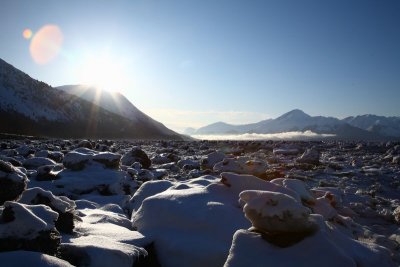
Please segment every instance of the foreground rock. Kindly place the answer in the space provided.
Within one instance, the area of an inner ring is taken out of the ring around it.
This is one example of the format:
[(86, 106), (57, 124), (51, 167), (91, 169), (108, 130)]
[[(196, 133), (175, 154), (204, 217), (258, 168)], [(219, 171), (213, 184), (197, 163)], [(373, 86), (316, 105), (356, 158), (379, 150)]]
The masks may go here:
[(317, 229), (316, 223), (309, 219), (311, 211), (293, 198), (285, 194), (268, 191), (260, 191), (254, 190), (252, 191), (243, 191), (240, 195), (240, 199), (246, 203), (243, 209), (245, 215), (251, 222), (255, 231), (262, 233), (263, 237), (273, 244), (280, 246), (287, 246), (297, 242), (314, 233)]
[(58, 217), (55, 223), (57, 230), (64, 233), (72, 233), (74, 226), (75, 206), (76, 208), (75, 202), (71, 200), (64, 196), (54, 196), (50, 191), (46, 191), (41, 188), (36, 187), (28, 189), (24, 192), (19, 201), (21, 203), (33, 205), (43, 204), (49, 207), (54, 211), (58, 213)]

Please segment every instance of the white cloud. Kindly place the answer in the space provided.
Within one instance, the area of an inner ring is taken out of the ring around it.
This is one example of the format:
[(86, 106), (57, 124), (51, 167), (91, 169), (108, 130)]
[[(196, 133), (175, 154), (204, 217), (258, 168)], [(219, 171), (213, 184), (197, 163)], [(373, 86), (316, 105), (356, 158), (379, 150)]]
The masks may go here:
[(198, 128), (205, 126), (218, 121), (221, 121), (232, 124), (242, 124), (253, 123), (270, 118), (268, 114), (256, 112), (234, 111), (202, 111), (190, 110), (168, 109), (146, 109), (148, 110), (143, 110), (146, 114), (158, 121), (164, 124), (168, 127), (176, 131), (181, 132), (185, 129), (189, 127)]
[(288, 140), (311, 139), (317, 139), (321, 138), (334, 137), (334, 134), (318, 134), (308, 130), (304, 132), (297, 131), (291, 132), (286, 132), (270, 134), (262, 134), (250, 133), (235, 135), (193, 135), (194, 138), (202, 140)]

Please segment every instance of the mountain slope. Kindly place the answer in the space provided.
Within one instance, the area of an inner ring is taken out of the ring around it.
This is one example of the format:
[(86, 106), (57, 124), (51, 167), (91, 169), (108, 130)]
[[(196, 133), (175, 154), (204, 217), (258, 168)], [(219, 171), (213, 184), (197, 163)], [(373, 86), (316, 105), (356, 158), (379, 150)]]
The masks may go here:
[(66, 85), (57, 87), (55, 88), (58, 89), (86, 100), (107, 110), (114, 113), (126, 118), (135, 123), (140, 122), (145, 122), (155, 128), (162, 133), (166, 135), (172, 135), (177, 134), (166, 127), (161, 123), (156, 121), (138, 109), (123, 95), (117, 92), (111, 92), (103, 90), (98, 89), (94, 87), (82, 85)]
[(47, 84), (33, 79), (26, 74), (0, 59), (0, 132), (40, 136), (74, 138), (88, 137), (93, 138), (130, 138), (153, 139), (182, 139), (179, 135), (171, 131), (173, 134), (165, 134), (152, 124), (140, 119), (133, 121), (102, 108), (99, 106), (78, 97), (53, 88)]

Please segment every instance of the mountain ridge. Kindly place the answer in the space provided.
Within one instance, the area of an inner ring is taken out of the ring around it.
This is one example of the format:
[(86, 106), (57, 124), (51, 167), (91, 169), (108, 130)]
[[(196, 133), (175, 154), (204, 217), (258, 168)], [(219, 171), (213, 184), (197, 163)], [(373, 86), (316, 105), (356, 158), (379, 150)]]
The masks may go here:
[(233, 125), (222, 122), (218, 122), (222, 125), (222, 123), (229, 126), (229, 131), (223, 128), (218, 128), (215, 123), (202, 127), (196, 130), (193, 135), (222, 134), (222, 135), (235, 133), (240, 134), (248, 133), (263, 134), (270, 134), (299, 131), (303, 132), (309, 130), (321, 134), (335, 134), (337, 138), (350, 139), (357, 139), (374, 140), (396, 138), (400, 138), (400, 117), (388, 117), (373, 115), (361, 115), (349, 117), (343, 119), (339, 119), (334, 117), (316, 116), (311, 116), (299, 109), (294, 109), (274, 119), (269, 119), (254, 123), (241, 125)]

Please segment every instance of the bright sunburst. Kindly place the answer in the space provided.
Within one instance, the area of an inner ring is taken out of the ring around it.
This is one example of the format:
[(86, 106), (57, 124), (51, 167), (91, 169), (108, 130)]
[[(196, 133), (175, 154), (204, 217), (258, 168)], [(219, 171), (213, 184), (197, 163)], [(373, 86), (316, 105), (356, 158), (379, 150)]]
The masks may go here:
[(95, 56), (89, 56), (85, 58), (82, 64), (79, 69), (79, 73), (80, 79), (82, 83), (94, 86), (100, 89), (110, 91), (123, 91), (127, 85), (126, 84), (126, 78), (124, 74), (124, 69), (123, 64), (116, 59), (108, 55), (99, 55)]

